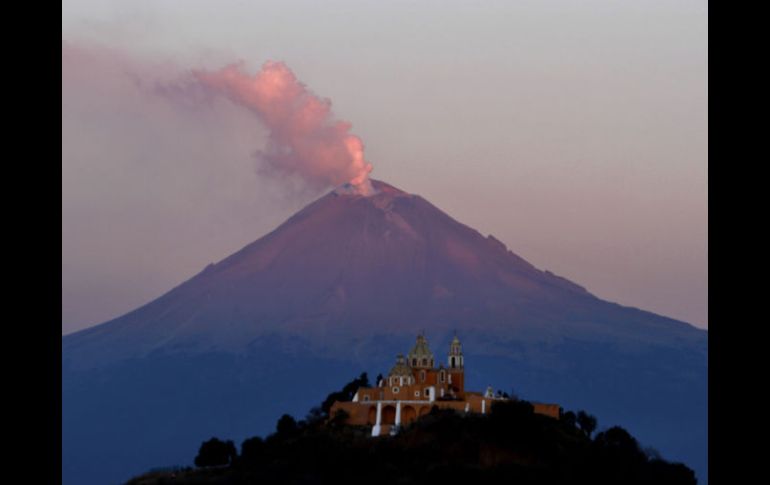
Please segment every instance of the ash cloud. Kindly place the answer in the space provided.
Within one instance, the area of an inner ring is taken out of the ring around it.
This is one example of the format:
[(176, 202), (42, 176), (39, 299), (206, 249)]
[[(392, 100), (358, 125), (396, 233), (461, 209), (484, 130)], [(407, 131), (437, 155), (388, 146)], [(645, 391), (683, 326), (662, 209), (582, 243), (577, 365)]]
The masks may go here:
[(366, 193), (372, 192), (368, 176), (373, 167), (364, 157), (364, 146), (360, 138), (350, 133), (351, 123), (334, 118), (330, 99), (318, 97), (307, 88), (283, 62), (267, 61), (257, 73), (251, 75), (246, 72), (242, 63), (229, 65), (217, 71), (196, 70), (192, 71), (193, 78), (213, 93), (225, 96), (232, 102), (247, 109), (257, 117), (269, 130), (267, 143), (257, 154), (262, 163), (261, 173), (280, 177), (299, 177), (309, 186), (317, 189), (349, 183)]
[[(194, 71), (174, 60), (142, 56), (104, 45), (62, 40), (62, 328), (64, 333), (106, 320), (147, 302), (202, 269), (206, 264), (224, 257), (272, 229), (322, 191), (369, 173), (358, 138), (350, 134), (349, 124), (334, 119), (329, 102), (310, 93), (284, 65), (276, 76), (288, 82), (274, 101), (254, 102), (236, 79), (251, 87), (261, 75), (248, 76), (242, 70)], [(311, 157), (312, 149), (325, 156)]]

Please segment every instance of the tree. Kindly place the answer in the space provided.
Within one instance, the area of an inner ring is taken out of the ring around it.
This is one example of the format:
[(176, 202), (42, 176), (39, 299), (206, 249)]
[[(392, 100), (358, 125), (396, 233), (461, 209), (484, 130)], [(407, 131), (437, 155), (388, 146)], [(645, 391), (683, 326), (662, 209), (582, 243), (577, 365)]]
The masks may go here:
[[(593, 442), (601, 449), (616, 451), (628, 455), (639, 455), (644, 456), (644, 454), (640, 449), (637, 440), (626, 430), (619, 426), (613, 426), (607, 430), (598, 434)], [(577, 415), (579, 420), (580, 414)]]
[(265, 444), (262, 438), (257, 436), (244, 440), (241, 446), (241, 453), (240, 458), (242, 462), (253, 463), (261, 459), (265, 449)]
[(576, 427), (577, 420), (575, 413), (572, 411), (567, 411), (560, 416), (561, 421), (569, 428), (571, 429)]
[(603, 454), (607, 461), (612, 463), (619, 468), (631, 469), (631, 467), (638, 467), (647, 462), (648, 458), (646, 454), (640, 449), (638, 442), (627, 430), (619, 426), (614, 426), (603, 432), (598, 433), (593, 443), (596, 448)]
[(576, 421), (581, 430), (585, 433), (588, 438), (590, 438), (592, 433), (596, 430), (597, 424), (597, 419), (593, 416), (582, 410), (578, 412)]
[(285, 414), (278, 419), (276, 426), (276, 431), (278, 435), (288, 435), (292, 434), (299, 428), (296, 421), (291, 415)]
[(351, 401), (359, 387), (369, 387), (370, 385), (367, 373), (363, 372), (359, 377), (347, 383), (341, 391), (337, 391), (329, 394), (321, 405), (321, 409), (324, 418), (328, 418), (331, 407), (335, 401)]
[(642, 450), (645, 454), (647, 456), (648, 460), (661, 460), (663, 459), (661, 453), (656, 449), (652, 447), (647, 447)]
[(326, 417), (326, 415), (323, 411), (320, 406), (316, 406), (311, 408), (306, 417), (305, 421), (308, 425), (313, 426), (322, 424)]
[(237, 457), (237, 451), (233, 442), (230, 440), (224, 442), (213, 436), (211, 439), (202, 443), (197, 456), (195, 457), (194, 464), (198, 467), (223, 466), (229, 465), (233, 463)]

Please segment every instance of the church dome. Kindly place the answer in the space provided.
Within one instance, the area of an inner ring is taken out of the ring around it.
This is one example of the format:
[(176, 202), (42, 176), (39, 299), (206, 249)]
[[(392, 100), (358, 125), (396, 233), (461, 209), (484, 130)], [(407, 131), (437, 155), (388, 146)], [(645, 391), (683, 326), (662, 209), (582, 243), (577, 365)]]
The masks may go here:
[(412, 373), (411, 369), (407, 366), (404, 360), (404, 356), (401, 354), (399, 354), (396, 363), (389, 373), (389, 377), (411, 377)]
[(409, 353), (408, 356), (407, 364), (413, 367), (433, 367), (434, 360), (434, 356), (430, 349), (429, 349), (427, 341), (424, 335), (418, 335), (415, 345)]

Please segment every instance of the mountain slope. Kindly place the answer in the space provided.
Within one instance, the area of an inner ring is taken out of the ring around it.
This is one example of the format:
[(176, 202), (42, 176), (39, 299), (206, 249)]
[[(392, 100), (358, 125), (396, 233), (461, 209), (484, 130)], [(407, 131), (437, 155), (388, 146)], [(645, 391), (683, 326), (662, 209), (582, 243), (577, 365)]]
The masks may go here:
[[(303, 411), (328, 384), (367, 369), (374, 373), (388, 369), (395, 353), (405, 351), (418, 330), (425, 330), (438, 357), (453, 330), (459, 331), (468, 354), (468, 386), (514, 388), (534, 399), (553, 399), (568, 406), (582, 405), (624, 425), (654, 446), (680, 446), (671, 457), (682, 459), (702, 473), (705, 461), (705, 438), (707, 333), (682, 322), (603, 301), (573, 282), (535, 268), (491, 236), (486, 237), (456, 221), (419, 196), (408, 194), (382, 182), (373, 181), (377, 194), (368, 198), (345, 190), (334, 191), (313, 202), (270, 233), (146, 305), (110, 322), (63, 337), (65, 425), (65, 468), (85, 454), (83, 442), (101, 435), (95, 430), (116, 429), (125, 438), (140, 432), (172, 441), (185, 434), (230, 429), (234, 438), (243, 422), (257, 427), (272, 424), (279, 405)], [(233, 402), (212, 401), (211, 391), (232, 396)], [(214, 409), (227, 409), (226, 417), (204, 418)], [(89, 471), (71, 471), (82, 484)], [(199, 401), (200, 409), (188, 410), (191, 398)], [(156, 424), (143, 430), (142, 418)], [(258, 430), (243, 430), (244, 437)]]
[(547, 272), (539, 271), (491, 236), (486, 237), (452, 219), (419, 196), (410, 195), (381, 182), (373, 182), (379, 194), (371, 197), (330, 193), (300, 211), (274, 231), (204, 271), (152, 303), (111, 322), (65, 337), (64, 351), (93, 346), (105, 349), (98, 361), (142, 355), (160, 347), (236, 351), (265, 333), (282, 332), (319, 336), (334, 333), (361, 336), (376, 331), (446, 330), (458, 327), (499, 332), (521, 339), (533, 334), (539, 341), (545, 332), (558, 339), (588, 334), (593, 339), (632, 339), (636, 341), (665, 341), (672, 336), (683, 339), (702, 338), (702, 333), (687, 324), (619, 307), (599, 300), (578, 285)]

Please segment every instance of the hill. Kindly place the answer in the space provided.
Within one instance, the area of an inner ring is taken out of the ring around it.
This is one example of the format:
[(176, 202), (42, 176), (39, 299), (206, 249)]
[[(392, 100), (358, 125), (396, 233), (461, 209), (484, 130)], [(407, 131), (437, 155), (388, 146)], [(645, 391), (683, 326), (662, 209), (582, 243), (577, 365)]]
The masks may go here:
[(584, 430), (575, 425), (574, 414), (561, 420), (535, 414), (527, 401), (501, 401), (494, 404), (489, 415), (467, 414), (437, 409), (402, 429), (397, 435), (372, 438), (368, 429), (342, 426), (342, 415), (325, 422), (311, 416), (298, 423), (288, 416), (281, 417), (274, 432), (264, 440), (255, 436), (243, 442), (240, 455), (236, 455), (235, 449), (214, 438), (203, 444), (196, 459), (200, 465), (217, 465), (194, 469), (190, 468), (151, 472), (132, 479), (125, 485), (158, 485), (168, 483), (192, 485), (279, 483), (284, 484), (338, 483), (406, 484), (453, 483), (599, 484), (673, 484), (692, 485), (696, 483), (693, 471), (684, 465), (668, 463), (653, 450), (642, 450), (634, 437), (620, 426), (604, 430), (592, 437), (590, 427)]

